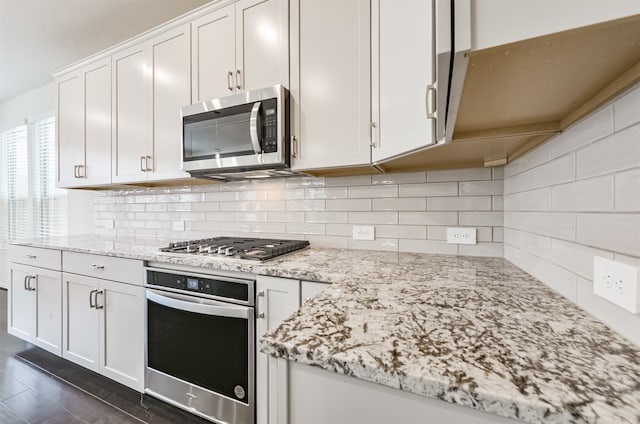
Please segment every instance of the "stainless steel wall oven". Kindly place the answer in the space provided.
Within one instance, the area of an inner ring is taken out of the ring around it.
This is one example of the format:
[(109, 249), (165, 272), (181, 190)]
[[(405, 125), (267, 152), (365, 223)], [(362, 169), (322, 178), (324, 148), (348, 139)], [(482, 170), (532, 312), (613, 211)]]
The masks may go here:
[(202, 417), (219, 423), (250, 424), (255, 423), (255, 321), (254, 312), (255, 280), (202, 274), (155, 268), (145, 268), (146, 302), (145, 392)]

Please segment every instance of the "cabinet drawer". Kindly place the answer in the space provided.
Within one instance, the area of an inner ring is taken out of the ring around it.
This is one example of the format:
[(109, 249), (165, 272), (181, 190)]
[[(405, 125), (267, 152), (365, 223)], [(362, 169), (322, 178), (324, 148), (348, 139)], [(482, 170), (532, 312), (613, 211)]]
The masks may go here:
[(10, 262), (23, 264), (60, 271), (61, 269), (61, 251), (59, 250), (40, 248), (24, 246), (10, 245), (8, 249), (8, 261)]
[(142, 261), (115, 257), (64, 251), (62, 259), (63, 271), (98, 278), (122, 282), (130, 284), (143, 285), (143, 266)]

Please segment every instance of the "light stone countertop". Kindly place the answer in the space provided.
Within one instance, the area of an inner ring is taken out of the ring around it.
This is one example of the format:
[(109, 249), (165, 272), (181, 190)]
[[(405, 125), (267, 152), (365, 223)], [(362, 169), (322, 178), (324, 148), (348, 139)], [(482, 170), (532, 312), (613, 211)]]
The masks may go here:
[(308, 301), (279, 327), (262, 338), (261, 349), (270, 355), (291, 360), (418, 394), (533, 423), (640, 423), (640, 349), (555, 292), (504, 259), (312, 248), (263, 263), (254, 263), (157, 252), (157, 247), (168, 244), (162, 241), (117, 243), (94, 236), (57, 239), (16, 244), (145, 260), (175, 265), (186, 265), (280, 277), (333, 283), (328, 289)]

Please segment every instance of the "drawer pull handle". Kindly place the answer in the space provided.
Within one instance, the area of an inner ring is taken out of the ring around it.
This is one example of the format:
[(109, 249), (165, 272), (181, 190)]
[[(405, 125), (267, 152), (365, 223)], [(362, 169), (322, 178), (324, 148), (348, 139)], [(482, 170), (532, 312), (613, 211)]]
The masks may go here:
[(93, 290), (91, 290), (89, 294), (89, 304), (90, 308), (96, 308), (96, 306), (94, 302), (93, 301), (93, 295), (97, 293), (99, 291), (95, 289)]
[(27, 253), (27, 257), (30, 259), (36, 259), (36, 255), (28, 254)]
[(100, 269), (98, 270), (104, 269), (104, 265), (91, 264), (90, 267), (93, 269)]
[(37, 283), (37, 276), (35, 275), (29, 275), (26, 277), (27, 289), (29, 291), (36, 291), (36, 288), (32, 287), (30, 281), (33, 279), (35, 279)]

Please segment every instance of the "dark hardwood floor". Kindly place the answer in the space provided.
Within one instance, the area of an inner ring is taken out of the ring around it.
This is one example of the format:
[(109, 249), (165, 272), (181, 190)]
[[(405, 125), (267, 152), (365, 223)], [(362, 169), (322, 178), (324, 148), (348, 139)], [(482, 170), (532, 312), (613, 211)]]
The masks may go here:
[(0, 288), (0, 424), (195, 424), (210, 423), (163, 402), (137, 392), (47, 352), (7, 333), (7, 291)]

